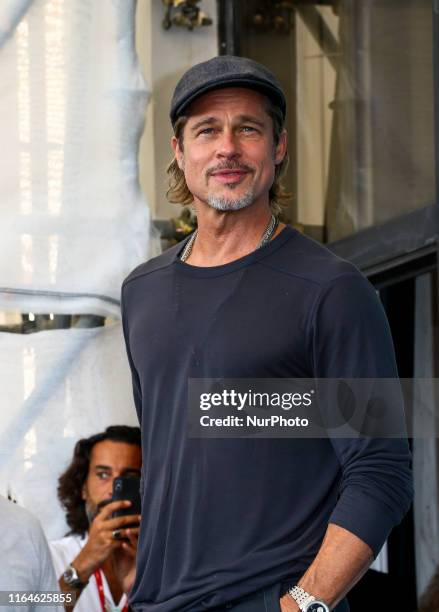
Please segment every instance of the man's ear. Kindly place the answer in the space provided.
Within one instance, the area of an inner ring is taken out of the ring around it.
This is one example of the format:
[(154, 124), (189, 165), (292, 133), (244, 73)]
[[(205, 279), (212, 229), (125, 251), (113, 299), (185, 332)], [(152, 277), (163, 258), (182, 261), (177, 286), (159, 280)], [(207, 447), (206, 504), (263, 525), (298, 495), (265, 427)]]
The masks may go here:
[(177, 139), (174, 135), (171, 140), (171, 145), (174, 152), (174, 155), (180, 170), (184, 170), (184, 157), (183, 152), (180, 147), (178, 139)]
[(287, 150), (287, 132), (284, 128), (280, 135), (278, 143), (276, 146), (275, 151), (274, 160), (276, 165), (280, 164), (283, 160), (286, 154)]

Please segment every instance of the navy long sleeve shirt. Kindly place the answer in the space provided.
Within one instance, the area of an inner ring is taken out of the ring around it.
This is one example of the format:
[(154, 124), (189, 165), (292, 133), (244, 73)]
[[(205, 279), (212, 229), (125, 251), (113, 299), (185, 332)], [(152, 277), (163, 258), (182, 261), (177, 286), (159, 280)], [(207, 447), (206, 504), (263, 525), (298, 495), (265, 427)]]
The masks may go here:
[(179, 245), (132, 271), (122, 288), (122, 309), (124, 332), (133, 382), (134, 398), (142, 432), (142, 515), (136, 578), (131, 601), (135, 611), (155, 612), (192, 612), (210, 609), (279, 581), (300, 577), (316, 556), (329, 522), (337, 524), (361, 538), (377, 554), (392, 527), (401, 521), (412, 500), (410, 454), (405, 439), (190, 439), (186, 431), (188, 378), (230, 378), (368, 378), (397, 376), (394, 353), (387, 321), (374, 289), (355, 267), (331, 254), (328, 250), (287, 226), (270, 244), (228, 264), (214, 267), (197, 267), (182, 263), (178, 256), (183, 247)]

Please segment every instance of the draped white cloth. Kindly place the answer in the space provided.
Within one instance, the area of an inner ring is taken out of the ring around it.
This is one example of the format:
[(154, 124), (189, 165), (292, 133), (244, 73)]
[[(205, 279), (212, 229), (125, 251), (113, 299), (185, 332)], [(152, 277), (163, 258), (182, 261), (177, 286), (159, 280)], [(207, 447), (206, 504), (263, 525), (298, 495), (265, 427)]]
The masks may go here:
[[(141, 74), (134, 46), (135, 0), (2, 0), (0, 7), (0, 128), (2, 151), (0, 226), (0, 310), (41, 313), (119, 315), (120, 283), (133, 267), (159, 250), (150, 223), (149, 210), (139, 187), (137, 153), (149, 93)], [(57, 478), (71, 457), (74, 444), (80, 437), (101, 431), (109, 424), (137, 424), (120, 322), (103, 328), (47, 331), (26, 335), (0, 333), (0, 493), (11, 491), (18, 501), (37, 515), (50, 538), (61, 537), (66, 529), (63, 516), (56, 499)]]
[(148, 95), (147, 89), (140, 72), (134, 46), (135, 1), (119, 0), (108, 2), (52, 0), (8, 1), (0, 6), (0, 132), (2, 140), (2, 171), (0, 177), (0, 191), (2, 195), (0, 234), (3, 261), (0, 265), (0, 308), (11, 308), (26, 295), (29, 307), (34, 294), (41, 312), (48, 312), (52, 297), (65, 296), (71, 299), (97, 296), (112, 313), (118, 300), (122, 278), (148, 253), (149, 233), (149, 212), (139, 187), (137, 152)]

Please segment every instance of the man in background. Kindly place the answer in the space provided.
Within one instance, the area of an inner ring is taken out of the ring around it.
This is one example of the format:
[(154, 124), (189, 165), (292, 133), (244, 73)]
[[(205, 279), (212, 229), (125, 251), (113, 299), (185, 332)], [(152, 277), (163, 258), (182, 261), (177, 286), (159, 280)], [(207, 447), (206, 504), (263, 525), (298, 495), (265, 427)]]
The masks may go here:
[(66, 521), (70, 528), (69, 534), (63, 538), (50, 543), (56, 573), (62, 591), (75, 591), (77, 598), (74, 612), (101, 612), (118, 604), (118, 610), (127, 610), (127, 595), (134, 580), (138, 527), (126, 527), (140, 521), (140, 515), (112, 518), (113, 512), (130, 506), (130, 501), (111, 501), (113, 489), (113, 480), (118, 477), (139, 477), (141, 468), (140, 431), (138, 427), (120, 426), (110, 426), (103, 432), (77, 442), (70, 465), (59, 478), (58, 497), (66, 512)]

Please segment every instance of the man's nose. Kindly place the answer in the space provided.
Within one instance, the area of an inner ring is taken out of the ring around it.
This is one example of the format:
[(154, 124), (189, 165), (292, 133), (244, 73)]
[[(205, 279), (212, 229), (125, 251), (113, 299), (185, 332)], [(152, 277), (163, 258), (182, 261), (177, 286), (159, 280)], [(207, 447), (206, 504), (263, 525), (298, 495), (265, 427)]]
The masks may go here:
[(237, 137), (233, 132), (234, 131), (224, 130), (221, 135), (218, 144), (217, 154), (219, 157), (232, 158), (237, 157), (241, 154), (239, 141)]
[(106, 496), (107, 498), (111, 498), (113, 493), (113, 482), (115, 477), (114, 477), (107, 479), (107, 485)]

